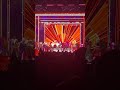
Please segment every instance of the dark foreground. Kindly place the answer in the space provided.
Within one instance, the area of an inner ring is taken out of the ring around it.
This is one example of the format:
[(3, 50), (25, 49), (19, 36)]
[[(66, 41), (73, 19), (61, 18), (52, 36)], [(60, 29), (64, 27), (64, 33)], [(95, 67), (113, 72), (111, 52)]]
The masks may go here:
[(84, 52), (81, 51), (76, 54), (60, 53), (44, 53), (46, 54), (40, 56), (37, 60), (20, 63), (11, 64), (7, 72), (0, 72), (0, 90), (110, 90), (108, 89), (116, 90), (120, 90), (119, 88), (120, 78), (120, 55), (119, 51), (115, 50), (114, 51), (108, 52), (101, 57), (102, 58), (97, 59), (90, 64), (87, 64), (85, 60), (84, 59)]

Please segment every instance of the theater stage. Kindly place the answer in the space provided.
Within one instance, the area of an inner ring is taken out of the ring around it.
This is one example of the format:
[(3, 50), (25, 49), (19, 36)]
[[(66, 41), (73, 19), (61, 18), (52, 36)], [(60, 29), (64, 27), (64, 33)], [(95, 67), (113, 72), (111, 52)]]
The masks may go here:
[(72, 52), (76, 51), (79, 47), (84, 47), (85, 35), (85, 13), (49, 13), (45, 14), (37, 13), (35, 15), (35, 48), (36, 52), (39, 52), (40, 49), (46, 52)]

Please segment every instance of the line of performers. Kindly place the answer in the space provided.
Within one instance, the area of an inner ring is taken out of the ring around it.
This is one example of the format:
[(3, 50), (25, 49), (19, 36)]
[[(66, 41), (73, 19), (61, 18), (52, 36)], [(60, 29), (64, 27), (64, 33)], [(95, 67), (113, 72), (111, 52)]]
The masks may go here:
[(63, 43), (55, 41), (50, 43), (48, 42), (43, 42), (45, 43), (39, 42), (35, 42), (35, 52), (36, 54), (40, 51), (38, 50), (41, 50), (45, 52), (73, 52), (79, 48), (80, 47), (79, 43), (63, 42)]

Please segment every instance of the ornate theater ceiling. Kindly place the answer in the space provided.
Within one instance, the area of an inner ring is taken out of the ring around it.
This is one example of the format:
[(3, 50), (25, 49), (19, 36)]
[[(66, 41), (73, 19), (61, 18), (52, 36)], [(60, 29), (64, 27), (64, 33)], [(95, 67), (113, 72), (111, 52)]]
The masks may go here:
[(69, 4), (67, 3), (71, 4), (73, 3), (74, 4), (84, 4), (85, 2), (85, 0), (32, 0), (37, 4), (45, 4), (49, 3), (60, 4), (60, 3), (65, 4)]
[(42, 13), (47, 12), (48, 13), (52, 13), (53, 12), (54, 13), (59, 12), (66, 13), (70, 13), (68, 12), (73, 13), (84, 12), (85, 10), (85, 4), (84, 0), (34, 0), (35, 6), (35, 12), (38, 13), (38, 12)]

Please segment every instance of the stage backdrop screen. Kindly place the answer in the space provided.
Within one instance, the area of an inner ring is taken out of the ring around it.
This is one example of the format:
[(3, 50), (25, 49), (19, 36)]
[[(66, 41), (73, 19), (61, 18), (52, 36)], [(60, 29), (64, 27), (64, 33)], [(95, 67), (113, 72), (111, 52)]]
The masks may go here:
[(79, 45), (81, 40), (80, 39), (81, 35), (80, 37), (80, 24), (45, 24), (44, 26), (45, 32), (44, 30), (45, 36), (44, 38), (46, 39), (44, 39), (46, 43), (50, 43), (55, 41), (65, 43), (63, 42), (68, 42), (72, 43), (76, 42), (74, 43), (79, 43)]

